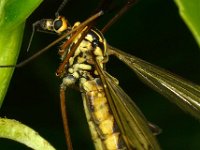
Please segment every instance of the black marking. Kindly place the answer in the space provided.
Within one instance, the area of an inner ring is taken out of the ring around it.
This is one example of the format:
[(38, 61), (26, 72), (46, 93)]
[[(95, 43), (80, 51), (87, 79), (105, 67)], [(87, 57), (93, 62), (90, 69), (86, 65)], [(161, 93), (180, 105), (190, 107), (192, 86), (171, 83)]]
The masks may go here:
[(100, 42), (98, 40), (94, 39), (92, 42), (92, 47), (95, 48), (99, 45)]
[(93, 98), (90, 93), (87, 97), (88, 97), (88, 105), (91, 112), (94, 112), (94, 105), (92, 104), (93, 100)]
[(104, 39), (103, 36), (100, 31), (95, 28), (92, 28), (88, 34), (92, 36), (93, 40), (91, 44), (92, 44), (92, 47), (95, 48), (98, 46), (100, 49), (104, 50), (104, 43), (101, 42), (99, 37), (101, 37), (102, 41)]
[(93, 40), (95, 40), (99, 41), (100, 40), (98, 35), (100, 35), (96, 32), (94, 32), (98, 30), (94, 28), (90, 30), (88, 34), (92, 36), (93, 38)]
[(113, 132), (119, 132), (120, 131), (118, 126), (115, 120), (114, 121), (113, 128)]
[[(69, 66), (73, 66), (74, 64), (78, 64), (78, 59), (80, 58), (84, 58), (85, 60), (85, 61), (81, 63), (83, 63), (91, 66), (93, 68), (87, 72), (91, 74), (89, 75), (92, 76), (95, 78), (99, 76), (94, 73), (95, 71), (95, 67), (90, 59), (92, 59), (92, 56), (91, 58), (87, 58), (87, 56), (91, 56), (94, 52), (96, 47), (99, 47), (103, 52), (104, 50), (104, 43), (100, 42), (101, 41), (99, 40), (104, 41), (103, 35), (95, 28), (92, 28), (84, 38), (83, 41), (85, 41), (90, 42), (90, 43), (92, 47), (92, 49), (85, 52), (81, 52), (75, 57), (73, 56), (71, 57), (74, 57), (73, 64)], [(87, 39), (86, 36), (89, 35), (93, 38), (91, 40)], [(60, 22), (58, 22), (58, 26), (60, 26)], [(72, 43), (73, 46), (76, 43)], [(80, 77), (82, 77), (84, 76), (81, 76), (81, 72), (80, 75)], [(70, 52), (70, 47), (69, 50)], [(67, 69), (66, 71), (68, 72)], [(86, 78), (85, 76), (84, 78)]]
[(103, 85), (102, 81), (98, 78), (95, 80), (98, 86), (103, 86)]
[(67, 77), (69, 80), (76, 81), (77, 80), (76, 77), (73, 76), (75, 75), (69, 74), (68, 73)]
[[(119, 148), (117, 149), (126, 149), (125, 146), (126, 145), (121, 135), (119, 135), (119, 138), (117, 143), (118, 143), (117, 147)], [(133, 149), (131, 150), (135, 150), (137, 149)]]

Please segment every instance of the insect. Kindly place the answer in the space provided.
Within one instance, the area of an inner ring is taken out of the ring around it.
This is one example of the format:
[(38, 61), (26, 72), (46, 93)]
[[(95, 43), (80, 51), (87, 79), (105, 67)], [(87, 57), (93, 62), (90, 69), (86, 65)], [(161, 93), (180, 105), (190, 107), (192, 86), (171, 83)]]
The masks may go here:
[[(80, 91), (82, 92), (86, 114), (88, 119), (95, 144), (97, 149), (104, 149), (106, 146), (107, 150), (109, 146), (109, 138), (103, 133), (104, 129), (102, 123), (110, 121), (113, 126), (112, 117), (115, 121), (118, 129), (110, 131), (112, 136), (115, 140), (113, 140), (122, 142), (115, 145), (115, 149), (119, 148), (136, 149), (160, 149), (154, 137), (149, 128), (148, 122), (132, 101), (119, 86), (117, 80), (105, 71), (104, 65), (107, 63), (109, 55), (114, 55), (130, 67), (143, 81), (151, 86), (165, 96), (169, 97), (174, 100), (180, 107), (199, 119), (199, 86), (181, 79), (176, 76), (171, 74), (164, 70), (133, 56), (123, 52), (107, 44), (101, 32), (91, 26), (91, 20), (85, 22), (81, 24), (75, 24), (72, 28), (66, 29), (67, 22), (63, 17), (59, 16), (54, 20), (48, 19), (43, 21), (41, 25), (44, 25), (44, 29), (61, 33), (66, 31), (74, 31), (70, 34), (64, 36), (67, 40), (61, 46), (59, 53), (62, 58), (62, 64), (57, 71), (57, 75), (63, 78), (63, 82), (61, 85), (60, 93), (62, 102), (65, 99), (64, 90), (74, 84), (79, 84)], [(103, 112), (102, 111), (99, 117), (98, 111), (105, 108), (105, 114), (107, 119), (99, 120)], [(100, 100), (99, 105), (94, 102)], [(112, 113), (108, 111), (109, 106)], [(60, 26), (60, 23), (65, 26)]]

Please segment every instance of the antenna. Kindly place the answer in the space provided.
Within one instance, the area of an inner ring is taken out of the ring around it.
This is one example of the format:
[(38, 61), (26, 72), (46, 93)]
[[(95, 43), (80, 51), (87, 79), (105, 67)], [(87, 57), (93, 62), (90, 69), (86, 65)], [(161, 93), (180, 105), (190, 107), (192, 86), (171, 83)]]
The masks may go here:
[(56, 18), (57, 17), (59, 16), (59, 12), (65, 7), (66, 3), (70, 1), (71, 0), (63, 0), (63, 1), (58, 8), (55, 14)]
[[(27, 51), (28, 52), (29, 52), (31, 44), (33, 40), (34, 34), (35, 34), (36, 28), (38, 25), (41, 26), (42, 26), (43, 22), (43, 20), (40, 20), (36, 21), (34, 24), (33, 22), (32, 29), (32, 33), (28, 44)], [(63, 0), (63, 1), (58, 8), (55, 14), (55, 17), (58, 17), (59, 16), (59, 12), (64, 8), (67, 2), (69, 2), (69, 0)], [(50, 33), (52, 32), (48, 32), (46, 33)], [(42, 32), (44, 32), (44, 31), (40, 31)], [(37, 30), (38, 31), (39, 31), (41, 30)]]
[(14, 67), (18, 68), (23, 66), (29, 63), (29, 62), (43, 54), (45, 52), (49, 50), (50, 50), (50, 48), (58, 43), (64, 39), (68, 36), (76, 31), (80, 30), (81, 29), (87, 25), (91, 22), (95, 20), (104, 14), (104, 13), (105, 12), (101, 11), (99, 12), (94, 15), (90, 17), (78, 26), (72, 30), (70, 31), (65, 33), (57, 39), (55, 40), (51, 43), (36, 53), (32, 55), (32, 56), (21, 62), (15, 65), (0, 65), (0, 68), (16, 68)]

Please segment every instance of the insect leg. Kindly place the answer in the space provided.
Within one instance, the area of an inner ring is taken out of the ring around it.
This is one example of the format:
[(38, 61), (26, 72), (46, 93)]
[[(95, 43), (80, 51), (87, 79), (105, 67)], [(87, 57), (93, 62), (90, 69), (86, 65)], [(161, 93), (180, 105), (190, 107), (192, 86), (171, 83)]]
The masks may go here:
[(126, 4), (122, 7), (116, 15), (111, 19), (110, 20), (103, 28), (101, 31), (103, 33), (104, 33), (118, 20), (124, 13), (128, 11), (131, 7), (132, 6), (138, 1), (136, 0), (128, 0)]
[(104, 14), (104, 13), (105, 12), (101, 11), (92, 16), (82, 23), (77, 27), (74, 29), (64, 34), (54, 41), (36, 53), (27, 59), (15, 65), (16, 64), (6, 65), (0, 65), (0, 68), (19, 68), (24, 66), (29, 63), (33, 60), (41, 55), (45, 52), (49, 50), (50, 50), (50, 48), (60, 42), (68, 36), (76, 31), (81, 29), (87, 25), (92, 21), (98, 18)]
[(73, 150), (71, 139), (70, 134), (67, 115), (66, 105), (66, 101), (65, 96), (66, 86), (63, 84), (61, 84), (60, 89), (60, 100), (61, 112), (63, 125), (65, 134), (66, 141), (68, 149), (69, 150)]

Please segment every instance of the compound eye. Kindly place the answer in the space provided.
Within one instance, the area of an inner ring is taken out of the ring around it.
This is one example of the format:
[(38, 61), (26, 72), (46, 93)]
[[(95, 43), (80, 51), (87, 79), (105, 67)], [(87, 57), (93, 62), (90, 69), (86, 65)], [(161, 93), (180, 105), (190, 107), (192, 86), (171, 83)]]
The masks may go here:
[(67, 21), (64, 17), (60, 16), (57, 16), (59, 17), (55, 19), (54, 22), (54, 31), (60, 34), (61, 33), (67, 29), (68, 28)]
[(60, 27), (61, 29), (63, 22), (62, 24), (62, 20), (56, 20), (54, 23), (54, 28), (55, 30), (59, 30)]

